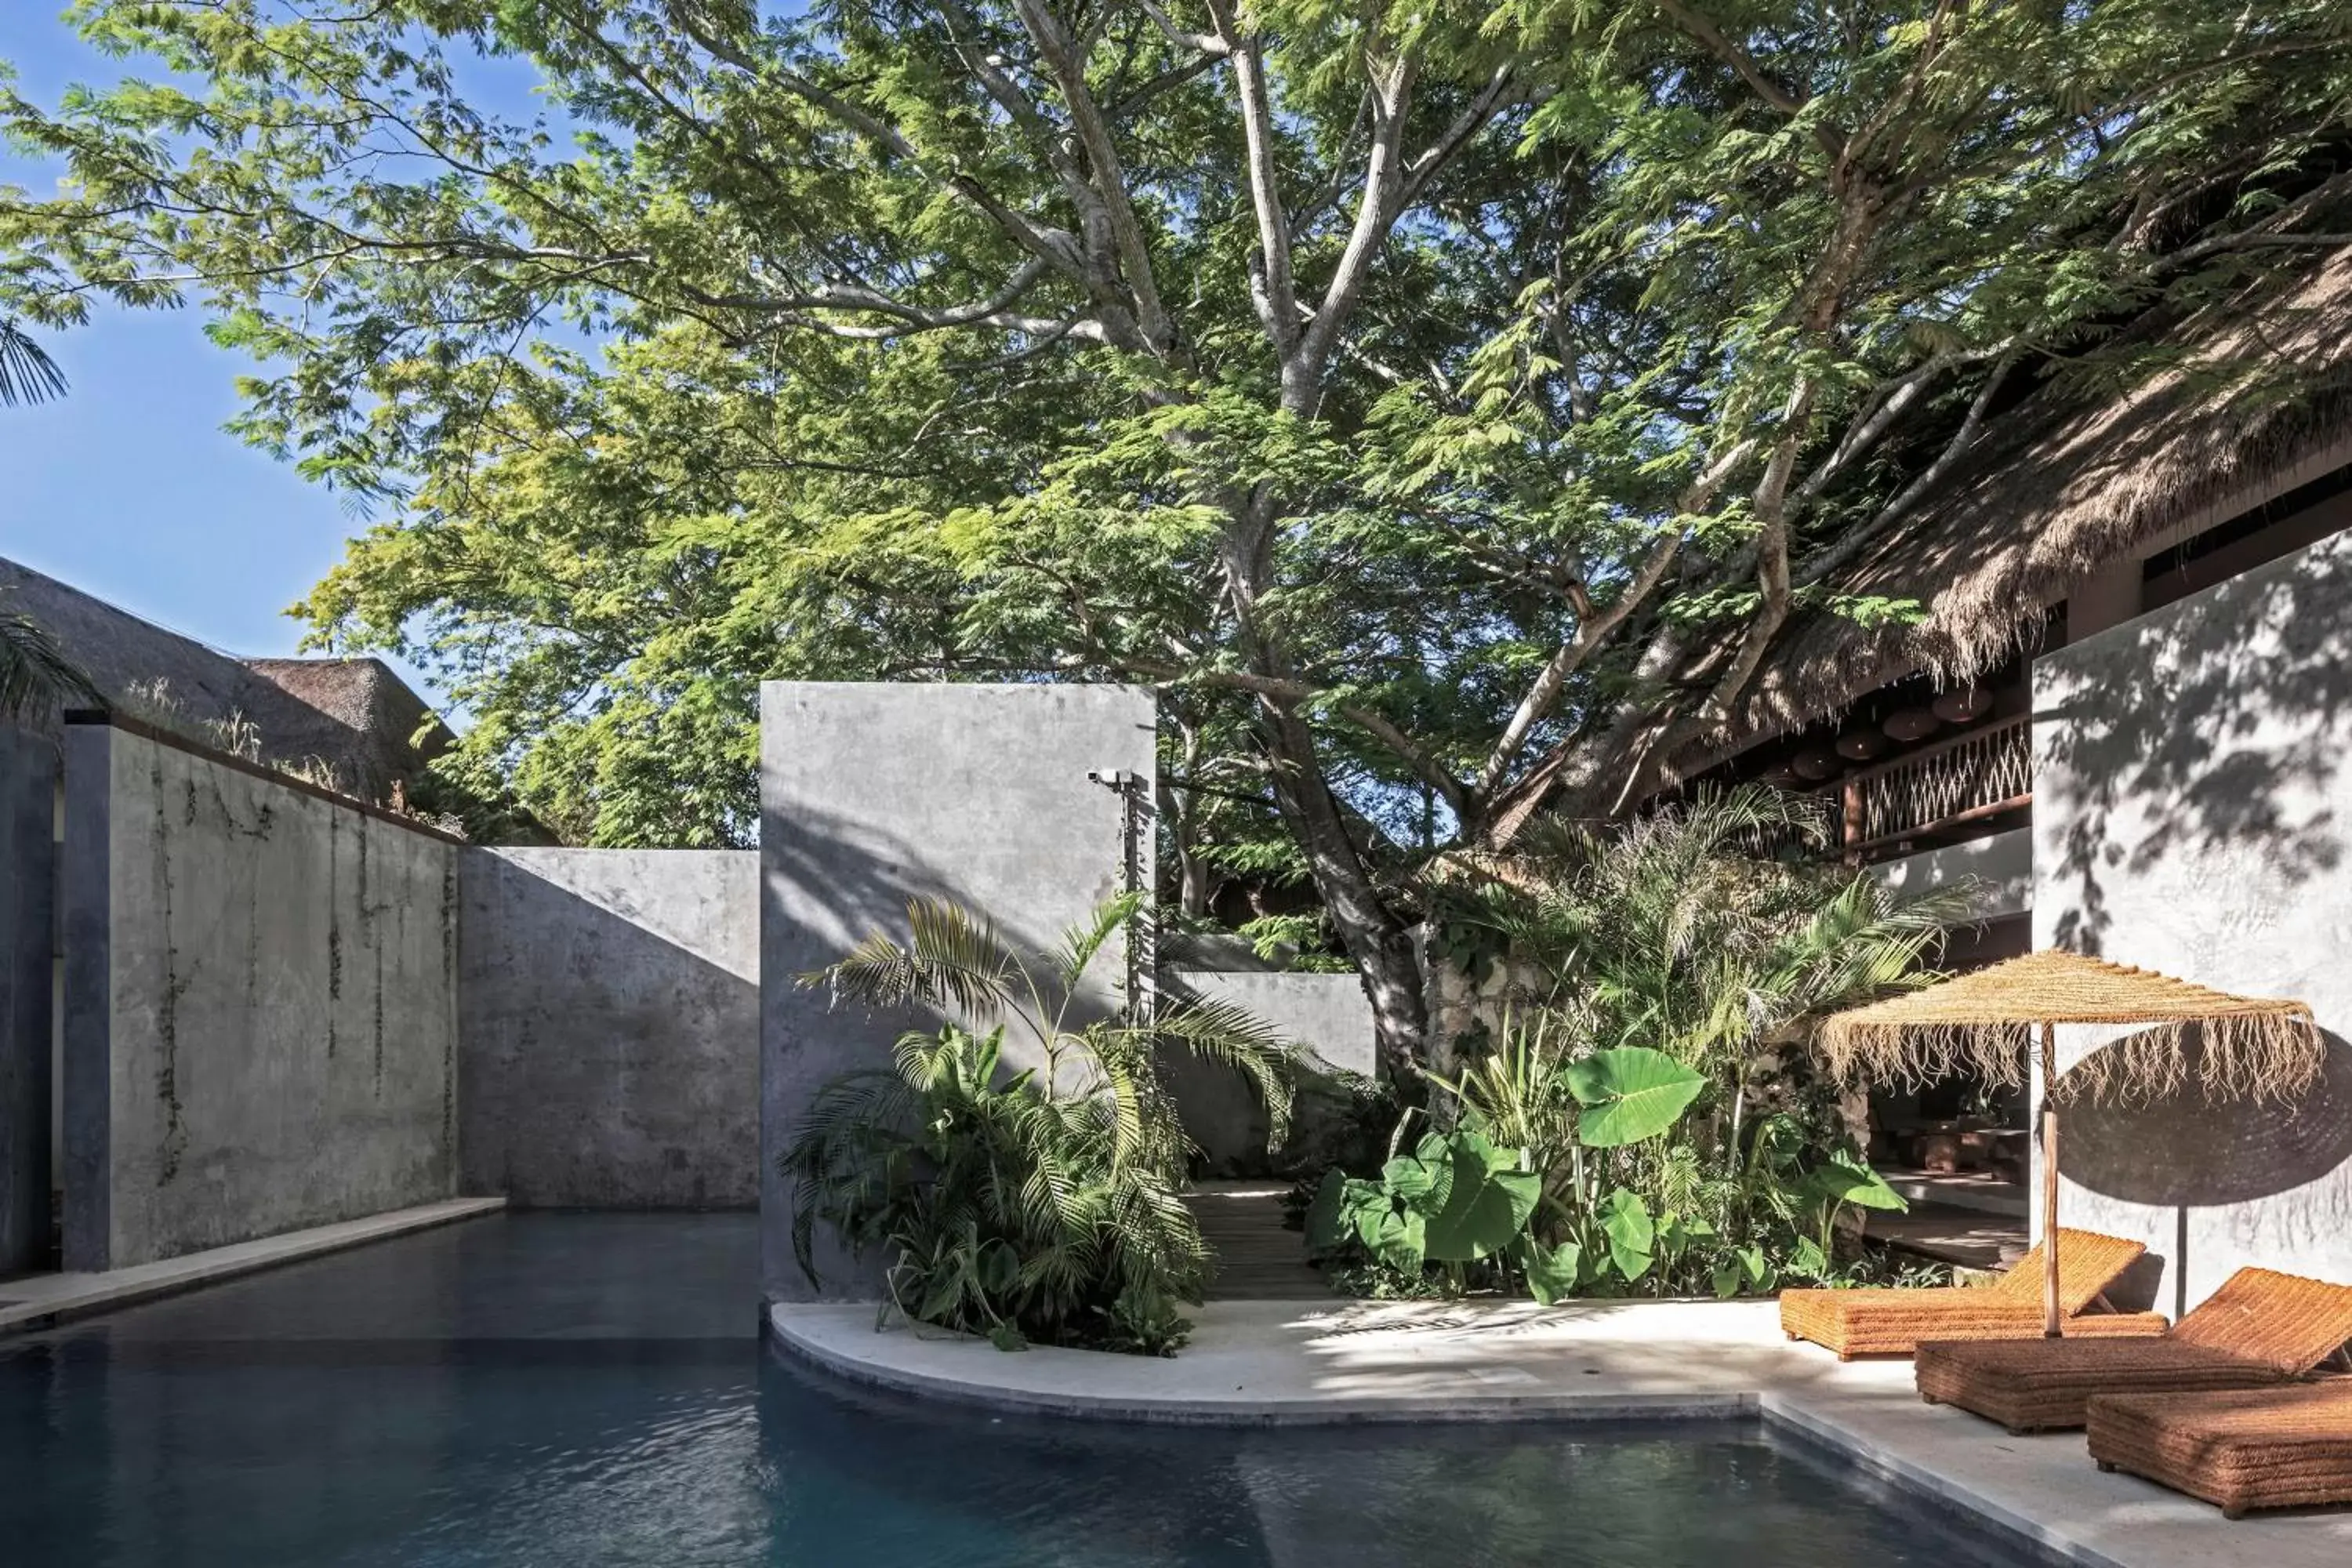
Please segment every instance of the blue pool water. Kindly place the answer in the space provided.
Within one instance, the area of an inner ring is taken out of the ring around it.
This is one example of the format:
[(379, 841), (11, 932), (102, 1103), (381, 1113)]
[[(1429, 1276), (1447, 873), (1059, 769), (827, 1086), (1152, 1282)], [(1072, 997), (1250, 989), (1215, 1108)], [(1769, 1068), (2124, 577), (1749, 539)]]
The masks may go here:
[(1018, 1420), (875, 1397), (810, 1378), (764, 1352), (757, 1338), (751, 1216), (536, 1215), (498, 1217), (343, 1254), (0, 1347), (0, 1563), (14, 1568), (272, 1568), (283, 1564), (368, 1568), (1386, 1568), (1429, 1564), (1616, 1568), (1981, 1568), (2017, 1560), (1898, 1499), (1849, 1481), (1830, 1460), (1748, 1426), (1504, 1426), (1222, 1431)]

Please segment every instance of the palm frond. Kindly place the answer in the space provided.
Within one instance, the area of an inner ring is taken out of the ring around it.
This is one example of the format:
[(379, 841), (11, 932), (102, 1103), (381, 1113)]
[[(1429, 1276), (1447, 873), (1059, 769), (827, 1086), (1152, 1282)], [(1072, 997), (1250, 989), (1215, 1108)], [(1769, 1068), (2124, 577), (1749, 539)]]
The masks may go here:
[(95, 705), (104, 700), (88, 677), (65, 657), (44, 628), (20, 613), (0, 612), (0, 719), (38, 718), (75, 700)]
[(68, 388), (67, 378), (45, 349), (11, 320), (0, 319), (0, 407), (41, 402), (64, 395)]
[(1134, 920), (1144, 904), (1140, 892), (1127, 892), (1108, 900), (1094, 910), (1088, 918), (1067, 928), (1051, 956), (1055, 975), (1065, 993), (1076, 993), (1088, 969), (1106, 945)]
[(834, 965), (799, 977), (804, 986), (830, 985), (836, 994), (873, 1005), (921, 1005), (978, 1023), (1000, 1016), (1014, 1005), (1020, 965), (990, 921), (946, 900), (915, 900), (908, 907), (909, 941), (903, 945), (882, 931), (873, 932)]
[(1269, 1115), (1269, 1147), (1278, 1146), (1288, 1135), (1297, 1047), (1286, 1036), (1242, 1006), (1223, 999), (1192, 998), (1161, 1011), (1148, 1026), (1152, 1035), (1181, 1046), (1202, 1060), (1237, 1070), (1250, 1081)]

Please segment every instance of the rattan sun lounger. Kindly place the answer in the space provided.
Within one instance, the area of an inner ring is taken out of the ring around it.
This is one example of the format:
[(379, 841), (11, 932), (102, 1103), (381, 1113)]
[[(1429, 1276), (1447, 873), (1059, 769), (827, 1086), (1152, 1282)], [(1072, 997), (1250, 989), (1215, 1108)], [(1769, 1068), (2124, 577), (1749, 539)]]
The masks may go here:
[[(1782, 1290), (1780, 1299), (1781, 1326), (1790, 1340), (1807, 1340), (1829, 1348), (1845, 1361), (1863, 1354), (1910, 1354), (1921, 1341), (2028, 1338), (2042, 1333), (2043, 1250), (2038, 1246), (1996, 1283), (1983, 1287)], [(2158, 1313), (2085, 1312), (2145, 1251), (2143, 1244), (2089, 1232), (2061, 1229), (2059, 1295), (2067, 1335), (2147, 1336), (2163, 1334), (2168, 1322)]]
[(2085, 1404), (2094, 1394), (2242, 1389), (2281, 1384), (2310, 1372), (2352, 1341), (2352, 1288), (2260, 1268), (2242, 1268), (2164, 1338), (2026, 1340), (1922, 1342), (1916, 1352), (1916, 1378), (1920, 1394), (1930, 1403), (1953, 1405), (2000, 1423), (2013, 1433), (2079, 1427), (2086, 1421)]
[(2125, 1470), (2217, 1505), (2231, 1519), (2255, 1509), (2352, 1504), (2352, 1379), (2338, 1378), (2312, 1384), (2240, 1391), (2095, 1396), (2087, 1405), (2090, 1454), (2103, 1470)]

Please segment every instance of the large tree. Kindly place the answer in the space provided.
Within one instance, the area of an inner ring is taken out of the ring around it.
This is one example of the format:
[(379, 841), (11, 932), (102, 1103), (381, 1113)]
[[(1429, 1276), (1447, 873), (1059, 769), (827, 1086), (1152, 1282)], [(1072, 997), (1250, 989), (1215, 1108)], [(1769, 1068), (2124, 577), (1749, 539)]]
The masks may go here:
[[(576, 833), (605, 842), (711, 842), (751, 831), (751, 690), (763, 676), (1115, 679), (1163, 685), (1181, 743), (1168, 800), (1194, 852), (1210, 810), (1271, 813), (1367, 986), (1391, 1062), (1422, 1034), (1404, 876), (1419, 856), (1485, 834), (1492, 803), (1542, 748), (1580, 809), (1620, 807), (1742, 698), (1780, 630), (1851, 554), (1916, 508), (2024, 377), (2165, 296), (2201, 296), (2334, 234), (2352, 52), (2336, 0), (839, 0), (791, 15), (740, 0), (81, 0), (84, 34), (167, 74), (4, 113), (19, 145), (66, 162), (57, 197), (0, 205), (0, 308), (69, 323), (94, 295), (145, 305), (200, 295), (221, 339), (261, 361), (241, 430), (382, 515), (303, 608), (328, 637), (436, 662), (476, 719), (461, 755)], [(1701, 644), (1727, 650), (1702, 691), (1669, 680)]]

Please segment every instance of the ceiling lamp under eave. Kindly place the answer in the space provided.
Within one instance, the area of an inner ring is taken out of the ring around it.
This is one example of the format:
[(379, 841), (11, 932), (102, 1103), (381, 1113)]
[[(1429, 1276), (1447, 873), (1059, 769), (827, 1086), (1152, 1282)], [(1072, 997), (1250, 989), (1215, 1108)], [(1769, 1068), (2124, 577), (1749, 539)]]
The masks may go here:
[(1934, 711), (1925, 708), (1906, 708), (1891, 714), (1881, 726), (1885, 733), (1895, 742), (1908, 743), (1925, 739), (1941, 727), (1941, 721)]
[(1947, 722), (1960, 724), (1971, 722), (1989, 712), (1992, 705), (1991, 697), (1980, 687), (1970, 685), (1939, 694), (1931, 704), (1934, 714)]
[(1822, 782), (1841, 772), (1841, 762), (1833, 752), (1822, 747), (1809, 747), (1796, 754), (1790, 764), (1800, 777), (1810, 782)]

